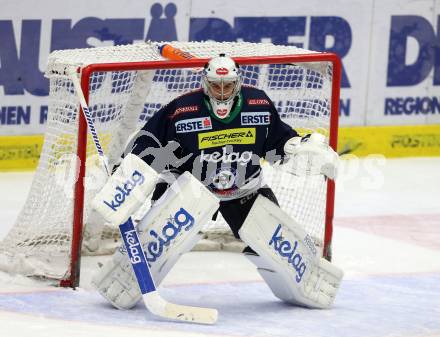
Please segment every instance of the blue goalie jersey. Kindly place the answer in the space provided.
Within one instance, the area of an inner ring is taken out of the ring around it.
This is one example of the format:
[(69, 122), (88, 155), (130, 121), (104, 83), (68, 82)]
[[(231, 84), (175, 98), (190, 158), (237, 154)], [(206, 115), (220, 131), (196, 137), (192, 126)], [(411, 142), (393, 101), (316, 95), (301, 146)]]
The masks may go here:
[(132, 153), (137, 155), (159, 172), (170, 171), (179, 174), (185, 171), (190, 172), (222, 200), (237, 199), (260, 188), (261, 158), (273, 162), (281, 159), (284, 155), (283, 147), (287, 140), (298, 135), (290, 126), (282, 122), (274, 105), (264, 91), (251, 87), (242, 86), (228, 117), (220, 120), (213, 112), (208, 98), (201, 89), (178, 97), (162, 108), (146, 123), (138, 134), (131, 149)]

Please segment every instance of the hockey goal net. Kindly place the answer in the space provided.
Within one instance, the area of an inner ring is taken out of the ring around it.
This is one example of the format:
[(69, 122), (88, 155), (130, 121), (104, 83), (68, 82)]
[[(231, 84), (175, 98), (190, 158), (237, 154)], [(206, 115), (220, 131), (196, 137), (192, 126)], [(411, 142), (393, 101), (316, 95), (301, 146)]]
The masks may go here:
[[(115, 164), (123, 151), (129, 137), (137, 130), (162, 106), (177, 96), (201, 87), (201, 69), (208, 59), (222, 53), (235, 58), (241, 66), (244, 83), (265, 90), (276, 106), (283, 120), (301, 132), (317, 131), (326, 135), (331, 146), (336, 149), (340, 69), (339, 59), (333, 54), (312, 52), (294, 47), (261, 43), (171, 42), (174, 47), (194, 55), (194, 59), (182, 61), (165, 60), (158, 52), (159, 43), (147, 43), (124, 46), (56, 51), (50, 55), (46, 74), (50, 81), (49, 111), (44, 143), (38, 167), (26, 202), (14, 226), (0, 245), (0, 269), (27, 275), (53, 279), (65, 286), (77, 286), (79, 281), (79, 264), (81, 252), (108, 253), (117, 245), (114, 233), (94, 222), (90, 215), (90, 202), (103, 183), (103, 173), (97, 157), (97, 152), (87, 132), (87, 126), (72, 82), (67, 71), (72, 68), (79, 71), (83, 91), (110, 166)], [(328, 256), (331, 240), (334, 197), (334, 184), (320, 175), (296, 176), (283, 169), (283, 165), (263, 164), (264, 177), (279, 199), (281, 207), (299, 221), (312, 236), (324, 255)], [(220, 234), (214, 247), (221, 248), (228, 230), (220, 216), (217, 221), (206, 225), (206, 236)]]

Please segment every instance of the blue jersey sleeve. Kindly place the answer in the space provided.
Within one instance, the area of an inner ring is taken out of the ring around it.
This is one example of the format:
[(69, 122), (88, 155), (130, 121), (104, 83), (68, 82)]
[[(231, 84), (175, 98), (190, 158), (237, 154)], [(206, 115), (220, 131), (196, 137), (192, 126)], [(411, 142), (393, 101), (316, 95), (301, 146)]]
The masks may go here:
[(298, 136), (298, 133), (290, 126), (282, 121), (273, 103), (269, 100), (271, 102), (270, 111), (271, 121), (268, 132), (265, 145), (266, 159), (270, 161), (275, 158), (276, 159), (280, 159), (285, 156), (284, 149), (284, 145), (286, 141), (293, 137)]
[[(153, 167), (157, 165), (151, 165), (155, 162), (166, 160), (168, 158), (162, 158), (164, 153), (163, 148), (167, 146), (168, 143), (176, 140), (175, 130), (170, 111), (173, 111), (173, 101), (170, 104), (163, 107), (150, 118), (145, 124), (135, 137), (132, 147), (130, 152), (136, 155), (142, 159), (153, 168), (161, 170), (166, 167)], [(173, 148), (175, 151), (178, 146), (174, 146)]]

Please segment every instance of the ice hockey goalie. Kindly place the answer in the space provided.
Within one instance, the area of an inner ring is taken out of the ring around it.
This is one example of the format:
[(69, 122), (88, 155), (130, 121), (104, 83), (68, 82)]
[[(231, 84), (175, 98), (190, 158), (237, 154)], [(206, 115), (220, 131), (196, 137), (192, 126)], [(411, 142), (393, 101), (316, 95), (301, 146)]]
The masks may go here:
[[(222, 54), (208, 61), (203, 71), (202, 88), (176, 98), (157, 112), (143, 127), (131, 143), (121, 164), (94, 202), (95, 209), (108, 221), (116, 225), (133, 214), (143, 203), (148, 194), (152, 195), (153, 205), (137, 226), (155, 282), (159, 284), (181, 255), (191, 249), (200, 238), (200, 228), (219, 211), (234, 234), (248, 245), (244, 252), (255, 265), (275, 296), (286, 302), (312, 308), (329, 308), (333, 302), (343, 275), (342, 271), (319, 256), (311, 238), (297, 222), (282, 211), (272, 190), (265, 184), (261, 174), (261, 160), (294, 162), (297, 156), (308, 155), (320, 159), (312, 170), (333, 180), (337, 173), (338, 155), (325, 143), (323, 135), (314, 134), (302, 138), (294, 129), (282, 122), (270, 98), (260, 89), (241, 85), (240, 67), (230, 58)], [(117, 308), (132, 308), (141, 297), (126, 255), (121, 248), (115, 254), (112, 260), (97, 273), (93, 281), (101, 294)], [(115, 185), (131, 180), (133, 185), (123, 204), (111, 202)]]

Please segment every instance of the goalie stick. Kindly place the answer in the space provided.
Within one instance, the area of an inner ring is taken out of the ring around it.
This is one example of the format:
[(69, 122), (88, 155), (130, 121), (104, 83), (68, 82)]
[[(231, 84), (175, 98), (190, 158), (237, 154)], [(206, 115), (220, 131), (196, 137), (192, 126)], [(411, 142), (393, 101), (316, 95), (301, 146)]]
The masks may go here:
[(214, 324), (217, 320), (217, 310), (213, 309), (180, 305), (171, 303), (162, 298), (157, 290), (149, 269), (143, 249), (136, 230), (130, 217), (127, 221), (119, 225), (119, 229), (130, 261), (141, 291), (144, 303), (148, 310), (155, 315), (170, 319), (203, 324)]
[(97, 151), (102, 164), (108, 176), (111, 175), (99, 138), (98, 134), (96, 130), (95, 126), (82, 90), (80, 82), (77, 75), (78, 73), (75, 68), (70, 68), (68, 71), (69, 76), (74, 86), (78, 99), (86, 120), (90, 133), (91, 133), (94, 144)]
[[(218, 314), (216, 309), (185, 306), (175, 304), (165, 301), (160, 295), (157, 290), (153, 280), (141, 245), (136, 231), (130, 217), (126, 222), (120, 225), (120, 231), (142, 294), (143, 301), (148, 310), (154, 314), (162, 317), (190, 322), (205, 324), (215, 324)], [(95, 146), (107, 175), (110, 176), (110, 171), (91, 115), (86, 102), (76, 70), (72, 68), (69, 71), (69, 76), (73, 83), (81, 107), (88, 125)], [(132, 253), (138, 252), (133, 259)], [(126, 241), (128, 237), (131, 241)]]

